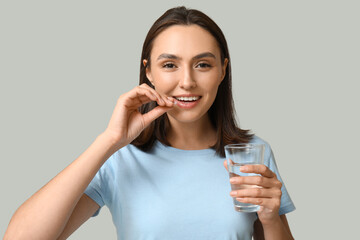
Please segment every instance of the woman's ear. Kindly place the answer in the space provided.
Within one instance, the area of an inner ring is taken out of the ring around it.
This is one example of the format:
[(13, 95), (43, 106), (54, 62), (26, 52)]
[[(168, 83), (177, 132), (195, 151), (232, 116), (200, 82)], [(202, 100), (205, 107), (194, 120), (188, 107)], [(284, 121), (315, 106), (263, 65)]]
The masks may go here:
[(145, 66), (146, 76), (151, 83), (152, 84), (153, 84), (151, 75), (150, 68), (148, 65), (148, 62), (145, 58), (143, 61), (144, 68)]
[(224, 62), (222, 66), (222, 73), (221, 82), (223, 80), (226, 74), (226, 71), (228, 63), (228, 58), (226, 58), (225, 57)]

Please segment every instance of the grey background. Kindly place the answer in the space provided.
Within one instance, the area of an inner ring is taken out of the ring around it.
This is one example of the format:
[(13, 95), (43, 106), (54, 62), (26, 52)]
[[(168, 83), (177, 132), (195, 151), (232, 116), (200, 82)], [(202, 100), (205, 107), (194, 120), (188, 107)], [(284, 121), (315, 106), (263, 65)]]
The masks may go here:
[[(359, 1), (318, 1), (134, 1), (125, 3), (121, 1), (37, 1), (11, 1), (1, 0), (0, 5), (0, 160), (1, 203), (0, 208), (0, 237), (4, 234), (7, 224), (17, 207), (83, 152), (100, 133), (105, 129), (119, 95), (137, 86), (142, 43), (150, 26), (166, 9), (183, 4), (203, 11), (217, 22), (226, 35), (232, 59), (233, 73), (233, 89), (240, 126), (249, 129), (272, 144), (281, 174), (298, 210), (287, 215), (294, 236), (298, 239), (349, 239), (357, 235), (355, 220), (357, 216), (359, 200), (356, 174), (359, 168), (358, 140), (359, 130), (359, 66), (360, 62)], [(90, 220), (69, 239), (115, 239), (116, 233), (108, 210), (104, 207), (99, 217)]]

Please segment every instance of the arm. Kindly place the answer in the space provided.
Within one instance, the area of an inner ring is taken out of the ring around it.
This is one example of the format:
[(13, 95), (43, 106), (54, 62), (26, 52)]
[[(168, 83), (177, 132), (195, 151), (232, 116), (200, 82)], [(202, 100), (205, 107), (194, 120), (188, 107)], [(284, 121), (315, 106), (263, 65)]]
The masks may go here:
[(85, 222), (99, 209), (99, 205), (89, 197), (85, 194), (83, 194), (76, 206), (65, 227), (60, 235), (57, 239), (60, 240), (64, 240), (66, 239), (74, 232)]
[[(89, 148), (67, 167), (20, 206), (13, 216), (5, 234), (4, 239), (34, 239), (38, 240), (45, 239), (55, 239), (60, 236), (63, 231), (70, 232), (76, 229), (74, 226), (85, 221), (92, 212), (96, 206), (90, 203), (85, 197), (79, 202), (82, 195), (86, 188), (102, 165), (112, 154), (120, 148), (128, 144), (140, 134), (142, 130), (146, 127), (154, 120), (172, 108), (173, 104), (173, 100), (168, 99), (164, 96), (160, 96), (155, 90), (144, 84), (124, 94), (119, 98), (108, 126), (104, 132), (98, 136)], [(142, 105), (151, 101), (155, 101), (160, 105), (144, 115), (137, 110)], [(69, 220), (78, 202), (79, 204), (76, 210), (81, 212), (75, 214), (73, 219), (81, 218), (81, 221), (75, 220), (76, 224), (70, 224), (68, 229), (65, 227)]]
[(97, 171), (114, 150), (111, 143), (106, 135), (102, 133), (94, 142), (83, 154), (38, 191), (23, 204), (18, 209), (13, 216), (10, 222), (7, 230), (3, 239), (56, 239), (64, 228), (72, 212), (87, 186), (95, 175)]

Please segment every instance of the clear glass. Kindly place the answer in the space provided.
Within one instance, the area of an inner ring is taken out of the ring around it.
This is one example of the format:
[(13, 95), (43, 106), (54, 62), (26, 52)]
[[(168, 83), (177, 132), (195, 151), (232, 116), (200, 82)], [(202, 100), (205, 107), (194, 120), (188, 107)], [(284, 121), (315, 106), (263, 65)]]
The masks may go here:
[[(240, 176), (254, 176), (259, 174), (250, 173), (246, 173), (240, 172), (240, 167), (244, 165), (264, 164), (264, 156), (265, 144), (247, 143), (245, 144), (231, 144), (225, 146), (225, 152), (229, 173), (230, 178)], [(256, 212), (260, 209), (259, 205), (238, 202), (234, 196), (233, 200), (236, 211), (243, 212)], [(231, 184), (231, 190), (237, 190), (247, 188), (260, 188), (256, 185), (249, 185), (241, 184), (243, 185), (235, 184)]]

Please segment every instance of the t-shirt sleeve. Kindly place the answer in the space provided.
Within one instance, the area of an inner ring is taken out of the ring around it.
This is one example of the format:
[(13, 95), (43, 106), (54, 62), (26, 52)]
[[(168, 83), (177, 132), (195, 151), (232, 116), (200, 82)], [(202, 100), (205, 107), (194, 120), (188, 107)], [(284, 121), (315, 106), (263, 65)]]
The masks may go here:
[(279, 215), (282, 215), (293, 211), (296, 209), (294, 204), (289, 195), (285, 185), (279, 173), (275, 160), (274, 155), (269, 145), (268, 144), (265, 155), (266, 157), (264, 162), (269, 168), (272, 171), (276, 174), (279, 181), (281, 181), (282, 185), (281, 191), (282, 191), (281, 201), (281, 205), (279, 211)]
[(101, 209), (108, 201), (109, 195), (108, 197), (109, 179), (109, 175), (110, 161), (113, 156), (111, 156), (103, 165), (96, 174), (84, 192), (87, 195), (99, 205), (100, 207), (93, 215), (93, 217), (98, 215)]

